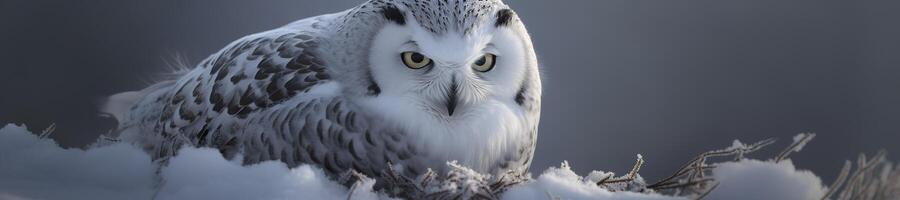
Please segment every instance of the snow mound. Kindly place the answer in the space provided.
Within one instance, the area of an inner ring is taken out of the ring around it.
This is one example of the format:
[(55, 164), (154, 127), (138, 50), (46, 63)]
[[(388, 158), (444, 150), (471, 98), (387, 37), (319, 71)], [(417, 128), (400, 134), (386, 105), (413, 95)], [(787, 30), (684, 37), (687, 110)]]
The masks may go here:
[(561, 167), (557, 168), (553, 167), (547, 170), (533, 181), (512, 188), (503, 194), (503, 199), (516, 200), (526, 200), (533, 199), (537, 200), (558, 199), (613, 200), (611, 199), (626, 200), (636, 200), (640, 199), (655, 200), (682, 199), (686, 198), (666, 196), (655, 194), (624, 191), (620, 192), (612, 192), (607, 189), (598, 186), (592, 177), (599, 173), (590, 173), (593, 175), (586, 177), (582, 177), (573, 172), (568, 165), (564, 163)]
[(180, 151), (178, 156), (171, 159), (169, 164), (161, 170), (163, 182), (155, 199), (291, 199), (349, 199), (379, 199), (378, 195), (372, 192), (370, 184), (366, 187), (358, 187), (351, 197), (347, 188), (329, 179), (321, 169), (305, 165), (290, 170), (285, 163), (272, 161), (247, 166), (243, 166), (239, 163), (226, 160), (217, 150), (205, 148), (203, 149), (187, 149)]
[(769, 199), (820, 199), (825, 196), (827, 190), (819, 177), (809, 171), (796, 169), (791, 160), (784, 160), (777, 163), (769, 161), (765, 161), (747, 159), (737, 162), (733, 162), (719, 163), (713, 171), (713, 177), (720, 185), (709, 194), (708, 199), (728, 199), (732, 200)]
[(363, 183), (351, 193), (347, 188), (329, 179), (320, 168), (304, 166), (291, 169), (281, 162), (267, 162), (246, 166), (227, 160), (216, 150), (201, 148), (185, 148), (164, 167), (160, 169), (151, 161), (150, 156), (135, 146), (120, 143), (100, 146), (86, 150), (60, 148), (53, 140), (41, 138), (31, 133), (24, 127), (9, 125), (0, 130), (0, 199), (194, 199), (378, 199), (383, 198), (371, 191), (373, 183)]
[(154, 168), (148, 155), (139, 149), (125, 144), (116, 144), (87, 150), (71, 149), (62, 149), (53, 140), (42, 139), (31, 133), (23, 127), (8, 125), (0, 130), (0, 199), (130, 199), (136, 197), (142, 197), (146, 199), (153, 195)]
[[(379, 199), (392, 199), (383, 193), (374, 191), (375, 179), (362, 178), (350, 189), (326, 176), (321, 168), (306, 165), (290, 169), (284, 163), (273, 161), (244, 166), (239, 160), (226, 160), (216, 149), (198, 148), (184, 148), (164, 166), (154, 163), (149, 156), (137, 147), (122, 143), (96, 145), (88, 149), (64, 149), (43, 134), (39, 137), (20, 126), (8, 125), (0, 130), (0, 199), (22, 200), (31, 199), (164, 199), (351, 199), (356, 200)], [(828, 192), (819, 178), (811, 172), (796, 169), (790, 160), (768, 161), (743, 159), (733, 162), (717, 163), (711, 173), (718, 185), (705, 199), (819, 199)], [(631, 173), (626, 174), (627, 184), (611, 184), (614, 173), (595, 171), (583, 177), (572, 171), (566, 163), (559, 167), (551, 167), (535, 178), (525, 178), (498, 191), (500, 199), (591, 199), (595, 200), (616, 199), (688, 199), (683, 197), (668, 196), (648, 188), (637, 172), (643, 161), (639, 156), (638, 161)], [(489, 176), (479, 174), (450, 162), (457, 169), (451, 174), (458, 179), (447, 182), (457, 185), (437, 185), (429, 190), (446, 191), (461, 187), (464, 191), (492, 188), (484, 185)], [(882, 188), (897, 187), (885, 184)], [(899, 177), (896, 172), (889, 177)]]

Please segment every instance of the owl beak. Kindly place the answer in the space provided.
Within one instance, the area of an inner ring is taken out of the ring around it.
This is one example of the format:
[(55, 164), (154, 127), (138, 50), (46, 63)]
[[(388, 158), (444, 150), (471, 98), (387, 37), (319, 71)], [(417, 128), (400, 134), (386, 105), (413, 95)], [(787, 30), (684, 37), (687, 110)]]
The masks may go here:
[(456, 107), (458, 103), (458, 95), (457, 97), (458, 89), (458, 85), (454, 78), (452, 81), (450, 87), (448, 91), (447, 97), (445, 102), (448, 114), (448, 116), (452, 116), (454, 114)]

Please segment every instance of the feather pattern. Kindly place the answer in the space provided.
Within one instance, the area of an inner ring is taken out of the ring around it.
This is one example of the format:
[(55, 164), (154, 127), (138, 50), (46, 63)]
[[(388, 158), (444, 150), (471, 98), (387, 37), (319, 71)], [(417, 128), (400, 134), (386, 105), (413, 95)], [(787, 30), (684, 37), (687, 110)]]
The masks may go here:
[[(387, 6), (396, 6), (409, 12), (436, 32), (471, 28), (488, 17), (487, 12), (507, 7), (498, 1), (476, 1), (471, 5), (464, 1), (403, 1), (372, 0), (362, 5), (343, 12), (304, 19), (276, 29), (244, 37), (230, 44), (175, 80), (164, 81), (141, 91), (140, 96), (120, 124), (119, 138), (139, 144), (156, 159), (165, 159), (174, 155), (181, 146), (214, 147), (228, 158), (242, 158), (245, 164), (278, 159), (292, 167), (302, 164), (316, 164), (333, 176), (352, 170), (380, 178), (390, 164), (404, 173), (415, 175), (426, 172), (428, 168), (445, 171), (447, 154), (427, 147), (416, 139), (419, 129), (410, 128), (390, 119), (363, 102), (381, 92), (368, 71), (367, 46), (380, 26), (391, 22), (380, 13)], [(521, 128), (497, 129), (523, 133), (505, 134), (504, 147), (480, 149), (502, 149), (501, 156), (484, 163), (482, 171), (501, 172), (508, 170), (526, 170), (533, 155), (536, 138), (539, 109), (540, 87), (537, 72), (528, 73), (515, 98), (509, 101), (519, 103), (527, 114), (514, 120), (525, 120)], [(427, 15), (436, 12), (435, 8), (443, 8), (454, 17), (479, 14), (477, 18), (448, 22), (428, 17), (447, 18), (442, 15)]]

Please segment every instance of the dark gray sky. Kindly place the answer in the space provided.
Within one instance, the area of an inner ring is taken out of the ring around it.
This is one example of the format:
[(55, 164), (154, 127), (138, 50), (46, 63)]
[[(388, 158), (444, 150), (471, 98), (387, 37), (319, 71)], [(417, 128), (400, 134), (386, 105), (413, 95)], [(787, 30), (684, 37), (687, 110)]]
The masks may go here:
[[(651, 181), (662, 177), (702, 151), (728, 146), (733, 138), (749, 142), (771, 137), (782, 138), (780, 143), (758, 156), (768, 156), (788, 144), (795, 133), (816, 132), (820, 136), (794, 159), (801, 168), (811, 169), (831, 181), (845, 159), (855, 158), (856, 154), (885, 148), (891, 151), (893, 160), (900, 160), (900, 42), (900, 2), (867, 0), (679, 0), (573, 0), (565, 1), (509, 1), (531, 31), (545, 76), (543, 112), (534, 169), (542, 169), (568, 159), (581, 174), (595, 168), (626, 173), (638, 152), (648, 160), (641, 173)], [(144, 87), (179, 53), (194, 63), (241, 36), (277, 27), (297, 19), (348, 9), (361, 1), (239, 0), (196, 1), (172, 0), (145, 1), (133, 0), (103, 1), (0, 0), (0, 123), (26, 123), (36, 131), (55, 121), (59, 129), (53, 137), (65, 146), (81, 146), (90, 142), (112, 122), (96, 117), (95, 102), (103, 96)]]

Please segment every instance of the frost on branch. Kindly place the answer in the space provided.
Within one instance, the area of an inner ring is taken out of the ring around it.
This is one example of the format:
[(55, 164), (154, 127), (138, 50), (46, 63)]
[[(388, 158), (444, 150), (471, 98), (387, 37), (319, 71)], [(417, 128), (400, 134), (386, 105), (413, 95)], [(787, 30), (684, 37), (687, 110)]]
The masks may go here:
[(496, 180), (453, 163), (448, 163), (453, 170), (444, 178), (429, 172), (426, 176), (415, 179), (401, 178), (391, 178), (388, 185), (399, 185), (394, 191), (418, 191), (418, 193), (402, 192), (392, 194), (414, 199), (519, 199), (527, 197), (543, 196), (539, 199), (648, 199), (657, 198), (676, 199), (680, 198), (699, 199), (707, 198), (716, 199), (820, 199), (826, 195), (826, 190), (819, 178), (810, 172), (795, 168), (789, 157), (792, 152), (798, 152), (816, 135), (812, 134), (800, 134), (782, 152), (767, 160), (747, 159), (747, 155), (774, 143), (773, 138), (750, 144), (734, 141), (731, 147), (702, 153), (685, 164), (671, 175), (661, 180), (648, 184), (639, 174), (644, 162), (642, 156), (638, 155), (634, 165), (628, 172), (618, 177), (614, 172), (593, 171), (583, 178), (571, 171), (568, 162), (563, 162), (560, 167), (547, 169), (543, 174), (534, 179), (529, 176), (516, 176), (505, 184), (491, 183)]
[[(444, 176), (439, 175), (430, 169), (423, 174), (415, 178), (407, 177), (396, 171), (392, 164), (384, 174), (387, 174), (379, 180), (384, 182), (385, 187), (382, 191), (392, 196), (410, 199), (500, 199), (500, 195), (509, 188), (529, 180), (528, 175), (522, 172), (514, 171), (510, 171), (499, 177), (493, 179), (491, 175), (481, 174), (471, 169), (461, 166), (454, 161), (446, 163), (450, 167), (450, 171)], [(373, 180), (358, 172), (351, 171), (350, 181), (357, 181), (354, 186), (362, 182)]]
[(775, 161), (776, 163), (781, 161), (787, 158), (790, 154), (794, 152), (798, 152), (802, 150), (804, 146), (816, 136), (815, 134), (805, 133), (804, 133), (796, 135), (793, 139), (793, 142), (789, 147), (785, 149), (780, 153), (776, 156)]
[(857, 168), (851, 175), (850, 172), (852, 165), (850, 161), (846, 161), (844, 166), (836, 181), (830, 186), (827, 195), (821, 199), (830, 199), (832, 198), (840, 200), (869, 200), (892, 199), (900, 199), (900, 166), (895, 167), (893, 163), (886, 161), (886, 151), (880, 151), (872, 158), (868, 160), (865, 154), (861, 154), (857, 160)]
[(775, 139), (767, 139), (756, 143), (748, 145), (736, 140), (733, 142), (732, 146), (727, 148), (703, 153), (699, 155), (685, 164), (668, 177), (648, 186), (646, 188), (665, 192), (665, 193), (678, 196), (689, 196), (698, 199), (705, 197), (711, 191), (717, 187), (717, 185), (709, 174), (717, 165), (707, 163), (710, 159), (733, 156), (733, 160), (738, 161), (745, 159), (745, 154), (754, 152), (770, 144), (774, 143)]

